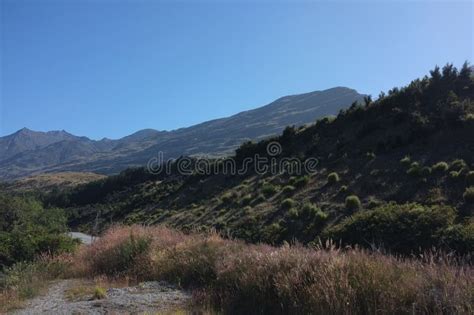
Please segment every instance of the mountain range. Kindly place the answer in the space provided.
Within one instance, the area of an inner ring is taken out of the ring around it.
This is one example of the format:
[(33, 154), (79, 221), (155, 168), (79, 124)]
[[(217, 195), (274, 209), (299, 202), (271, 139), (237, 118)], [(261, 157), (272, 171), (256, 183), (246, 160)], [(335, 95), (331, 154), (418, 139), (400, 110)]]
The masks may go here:
[(65, 131), (38, 132), (24, 128), (8, 136), (0, 137), (0, 180), (10, 180), (43, 173), (71, 171), (90, 172), (108, 175), (117, 173), (127, 168), (144, 165), (151, 158), (162, 152), (165, 158), (176, 158), (180, 156), (220, 156), (229, 154), (244, 141), (252, 140), (257, 141), (278, 134), (287, 126), (292, 125), (299, 126), (314, 122), (321, 117), (337, 114), (340, 110), (348, 108), (351, 104), (362, 100), (365, 96), (352, 89), (341, 86), (325, 90), (282, 97), (265, 106), (239, 113), (229, 117), (209, 121), (189, 127), (168, 131), (160, 131), (152, 129), (144, 129), (125, 137), (115, 140), (105, 138), (99, 141), (73, 135)]

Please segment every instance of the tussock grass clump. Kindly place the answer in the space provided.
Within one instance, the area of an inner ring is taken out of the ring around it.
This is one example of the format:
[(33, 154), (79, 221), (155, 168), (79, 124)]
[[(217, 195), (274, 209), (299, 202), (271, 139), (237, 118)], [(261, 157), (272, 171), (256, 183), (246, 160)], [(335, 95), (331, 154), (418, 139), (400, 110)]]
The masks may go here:
[(460, 159), (455, 159), (457, 160), (452, 161), (450, 165), (450, 170), (455, 171), (460, 171), (467, 166), (466, 162), (464, 160)]
[(328, 175), (327, 179), (329, 184), (334, 184), (340, 181), (340, 178), (338, 174), (339, 173), (333, 172), (329, 174)]
[(436, 172), (446, 172), (449, 168), (449, 167), (448, 163), (442, 161), (433, 165), (432, 169)]
[(456, 180), (457, 179), (460, 177), (460, 172), (456, 171), (450, 171), (449, 174), (450, 179)]
[(94, 289), (93, 296), (92, 294), (92, 299), (97, 300), (105, 299), (107, 297), (106, 290), (104, 288), (97, 286)]
[(348, 191), (348, 187), (346, 185), (342, 185), (340, 188), (339, 193), (340, 193), (342, 194), (347, 192)]
[(354, 195), (349, 195), (351, 196), (346, 197), (345, 202), (346, 209), (353, 211), (360, 209), (362, 207), (361, 202), (358, 196)]

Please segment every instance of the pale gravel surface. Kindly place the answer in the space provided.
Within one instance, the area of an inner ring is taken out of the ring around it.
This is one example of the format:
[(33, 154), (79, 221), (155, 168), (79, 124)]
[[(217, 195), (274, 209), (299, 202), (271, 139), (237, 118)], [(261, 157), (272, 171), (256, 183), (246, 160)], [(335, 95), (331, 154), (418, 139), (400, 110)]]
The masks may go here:
[(182, 310), (186, 308), (186, 304), (190, 301), (190, 294), (187, 293), (163, 282), (145, 282), (133, 287), (117, 288), (111, 288), (107, 290), (107, 298), (100, 300), (83, 299), (78, 301), (69, 301), (65, 298), (64, 294), (67, 290), (81, 285), (81, 280), (61, 280), (52, 284), (45, 295), (33, 299), (26, 303), (25, 308), (12, 313), (16, 314), (26, 315), (35, 314), (112, 314), (149, 314), (164, 313), (179, 309)]

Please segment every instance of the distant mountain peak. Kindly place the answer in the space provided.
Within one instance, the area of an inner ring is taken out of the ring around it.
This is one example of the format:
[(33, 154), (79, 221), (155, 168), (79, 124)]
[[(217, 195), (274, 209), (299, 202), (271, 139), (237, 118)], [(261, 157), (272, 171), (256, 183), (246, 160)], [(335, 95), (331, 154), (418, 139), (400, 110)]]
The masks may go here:
[(204, 122), (192, 126), (169, 131), (161, 131), (149, 128), (140, 130), (130, 135), (116, 140), (104, 139), (97, 141), (84, 137), (75, 136), (63, 130), (40, 132), (24, 128), (18, 131), (16, 136), (0, 137), (0, 179), (12, 179), (45, 172), (72, 171), (89, 171), (104, 174), (114, 174), (126, 168), (146, 165), (150, 158), (161, 152), (167, 158), (176, 158), (182, 155), (193, 156), (220, 156), (230, 154), (243, 142), (249, 140), (257, 141), (281, 133), (286, 126), (293, 125), (298, 126), (314, 123), (317, 119), (330, 115), (335, 115), (342, 109), (348, 108), (354, 101), (361, 100), (364, 96), (347, 87), (337, 87), (324, 90), (286, 96), (278, 99), (264, 106), (238, 113), (231, 116)]
[(34, 133), (34, 131), (30, 129), (26, 128), (28, 127), (24, 127), (20, 129), (13, 134), (23, 134)]

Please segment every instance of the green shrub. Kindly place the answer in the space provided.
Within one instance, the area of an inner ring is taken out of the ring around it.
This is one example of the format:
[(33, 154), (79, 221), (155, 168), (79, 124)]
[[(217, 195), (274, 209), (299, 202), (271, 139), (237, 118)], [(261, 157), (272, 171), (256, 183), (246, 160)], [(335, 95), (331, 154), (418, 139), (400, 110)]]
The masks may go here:
[(446, 172), (449, 168), (449, 167), (448, 163), (441, 161), (443, 162), (439, 162), (433, 165), (433, 171), (438, 172)]
[(411, 164), (411, 160), (410, 156), (406, 155), (408, 156), (406, 156), (400, 160), (400, 163), (405, 166), (407, 167)]
[(460, 159), (455, 159), (457, 160), (452, 161), (450, 165), (450, 170), (455, 171), (460, 171), (467, 166), (464, 160)]
[(474, 186), (472, 186), (467, 188), (466, 189), (464, 193), (463, 196), (464, 201), (469, 204), (474, 204)]
[(282, 192), (282, 194), (286, 195), (290, 195), (295, 191), (295, 187), (290, 185), (286, 185), (288, 186), (283, 187)]
[(346, 185), (342, 185), (340, 188), (339, 193), (344, 193), (348, 191), (348, 187)]
[(289, 209), (295, 206), (296, 204), (296, 203), (293, 199), (289, 198), (282, 200), (282, 207), (286, 209)]
[(474, 246), (474, 219), (471, 218), (468, 222), (461, 224), (457, 224), (448, 229), (445, 233), (444, 241), (448, 244), (451, 250), (455, 250), (459, 253), (472, 253)]
[(347, 244), (358, 244), (364, 246), (372, 246), (370, 245), (382, 246), (386, 249), (393, 250), (397, 252), (408, 253), (420, 250), (426, 250), (435, 247), (443, 247), (443, 235), (453, 224), (456, 217), (456, 210), (449, 206), (442, 206), (438, 205), (430, 206), (424, 206), (417, 204), (406, 204), (402, 205), (391, 203), (370, 210), (357, 212), (353, 215), (325, 231), (325, 236), (337, 240), (341, 240)]
[(269, 197), (275, 194), (278, 190), (276, 186), (270, 183), (267, 183), (262, 186), (262, 192), (265, 196)]
[(332, 184), (336, 183), (340, 181), (340, 178), (338, 174), (339, 173), (333, 172), (329, 174), (328, 175), (327, 179), (329, 184)]
[(301, 210), (303, 215), (307, 218), (312, 221), (321, 222), (326, 220), (328, 216), (327, 214), (323, 212), (320, 208), (313, 204), (309, 203), (305, 203)]
[(265, 227), (264, 228), (262, 232), (262, 237), (263, 241), (264, 241), (271, 244), (275, 244), (280, 242), (285, 231), (285, 230), (280, 223), (281, 222), (275, 222)]
[(297, 219), (299, 216), (299, 214), (298, 209), (294, 208), (290, 208), (288, 211), (288, 216), (293, 219)]
[(48, 209), (44, 209), (41, 203), (31, 198), (15, 196), (0, 195), (0, 269), (5, 266), (9, 266), (17, 262), (34, 260), (39, 254), (44, 253), (57, 254), (74, 250), (78, 242), (64, 235), (66, 231), (66, 217), (63, 210), (55, 208)]
[(449, 173), (449, 177), (452, 179), (458, 179), (460, 175), (461, 174), (457, 171), (450, 171)]
[(345, 198), (345, 205), (346, 209), (353, 211), (355, 210), (359, 210), (361, 207), (361, 202), (357, 195), (351, 195)]
[(466, 114), (466, 115), (464, 119), (467, 121), (474, 121), (474, 115), (473, 113), (470, 113)]

